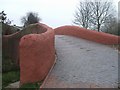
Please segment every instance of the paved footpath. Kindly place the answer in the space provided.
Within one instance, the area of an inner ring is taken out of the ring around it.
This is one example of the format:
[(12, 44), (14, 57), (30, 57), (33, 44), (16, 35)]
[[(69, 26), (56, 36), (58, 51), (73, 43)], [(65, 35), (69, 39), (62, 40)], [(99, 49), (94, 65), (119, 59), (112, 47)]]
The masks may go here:
[(118, 87), (118, 52), (112, 48), (102, 44), (97, 43), (83, 39), (78, 38), (70, 36), (60, 35), (56, 35), (55, 38), (55, 44), (57, 56), (57, 60), (55, 65), (53, 69), (49, 74), (42, 86), (42, 88), (114, 88)]

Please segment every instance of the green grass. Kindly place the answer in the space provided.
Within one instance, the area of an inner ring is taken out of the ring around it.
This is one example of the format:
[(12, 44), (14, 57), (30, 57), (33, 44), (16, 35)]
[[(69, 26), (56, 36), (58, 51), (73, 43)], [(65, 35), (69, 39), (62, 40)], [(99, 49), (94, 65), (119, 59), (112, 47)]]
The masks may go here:
[[(2, 79), (1, 77), (2, 81), (2, 89), (5, 89), (5, 87), (12, 83), (13, 83), (20, 80), (20, 69), (17, 67), (16, 66), (12, 60), (8, 57), (7, 56), (5, 57), (4, 55), (2, 65), (2, 69), (3, 73), (2, 74)], [(35, 90), (39, 90), (39, 88), (42, 83), (42, 81), (35, 83), (30, 83), (22, 85), (20, 88), (22, 90), (30, 89)]]
[(31, 83), (25, 84), (20, 87), (20, 90), (24, 90), (28, 89), (29, 90), (30, 89), (35, 90), (39, 90), (40, 86), (41, 85), (43, 81), (42, 81), (35, 83)]
[(12, 71), (4, 73), (2, 75), (2, 86), (3, 88), (10, 84), (11, 83), (15, 82), (20, 80), (20, 71)]
[[(20, 71), (9, 71), (11, 72), (6, 72), (2, 74), (2, 87), (3, 89), (10, 84), (20, 80)], [(39, 90), (40, 86), (41, 85), (43, 81), (39, 81), (41, 82), (33, 83), (29, 83), (25, 84), (20, 87), (20, 90), (32, 89), (33, 90)]]

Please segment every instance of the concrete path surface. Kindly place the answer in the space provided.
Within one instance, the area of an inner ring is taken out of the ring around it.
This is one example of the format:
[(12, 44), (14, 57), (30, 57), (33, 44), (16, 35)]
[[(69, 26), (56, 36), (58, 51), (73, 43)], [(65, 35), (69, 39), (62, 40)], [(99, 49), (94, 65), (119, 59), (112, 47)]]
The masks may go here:
[(6, 87), (4, 88), (20, 88), (20, 81), (15, 82), (10, 84)]
[(57, 56), (57, 60), (55, 65), (52, 71), (50, 72), (42, 86), (42, 88), (114, 88), (118, 87), (118, 52), (112, 48), (102, 44), (97, 43), (83, 39), (78, 38), (70, 36), (60, 35), (56, 35), (55, 38), (55, 45)]

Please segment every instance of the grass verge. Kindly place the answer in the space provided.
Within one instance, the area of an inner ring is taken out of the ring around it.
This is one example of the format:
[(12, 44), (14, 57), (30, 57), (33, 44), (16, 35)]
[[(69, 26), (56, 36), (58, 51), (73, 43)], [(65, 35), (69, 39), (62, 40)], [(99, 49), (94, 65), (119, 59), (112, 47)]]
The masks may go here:
[[(20, 80), (20, 71), (10, 71), (8, 72), (2, 73), (2, 88), (5, 89), (5, 87), (12, 83), (13, 83)], [(41, 82), (32, 83), (28, 83), (23, 85), (18, 89), (23, 90), (30, 89), (35, 90), (39, 90), (40, 86), (41, 85), (43, 81), (39, 81)]]
[(11, 71), (3, 73), (2, 74), (2, 88), (3, 88), (9, 85), (9, 84), (20, 80), (20, 71)]
[(31, 83), (29, 83), (25, 84), (20, 87), (20, 90), (24, 90), (28, 89), (29, 90), (30, 89), (35, 90), (39, 90), (40, 87), (43, 81), (39, 81), (41, 82)]

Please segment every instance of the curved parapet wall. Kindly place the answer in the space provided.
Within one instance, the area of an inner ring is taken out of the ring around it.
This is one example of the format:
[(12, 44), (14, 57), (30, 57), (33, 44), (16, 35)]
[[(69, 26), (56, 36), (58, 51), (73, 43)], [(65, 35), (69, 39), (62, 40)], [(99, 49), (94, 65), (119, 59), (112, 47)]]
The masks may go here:
[(4, 56), (6, 56), (10, 58), (12, 60), (13, 60), (14, 63), (16, 63), (16, 65), (19, 65), (19, 42), (22, 37), (27, 34), (36, 33), (36, 34), (40, 33), (44, 33), (47, 29), (45, 29), (47, 28), (40, 26), (44, 24), (39, 24), (39, 25), (37, 24), (33, 24), (29, 26), (20, 31), (17, 32), (9, 35), (3, 35), (2, 38), (2, 48), (3, 52), (2, 50)]
[(39, 34), (32, 34), (26, 35), (21, 38), (20, 45), (20, 83), (23, 84), (27, 83), (31, 83), (43, 80), (46, 76), (54, 63), (55, 59), (55, 55), (54, 40), (54, 30), (47, 26), (43, 24), (41, 26), (36, 29), (41, 29), (40, 27), (46, 28), (46, 32)]
[(88, 30), (84, 28), (81, 28), (77, 26), (64, 26), (60, 27), (53, 29), (55, 30), (55, 34), (60, 35), (69, 35), (74, 36), (85, 39), (93, 41), (104, 44), (118, 44), (118, 36), (116, 36), (114, 35), (101, 32), (94, 31), (92, 30)]

